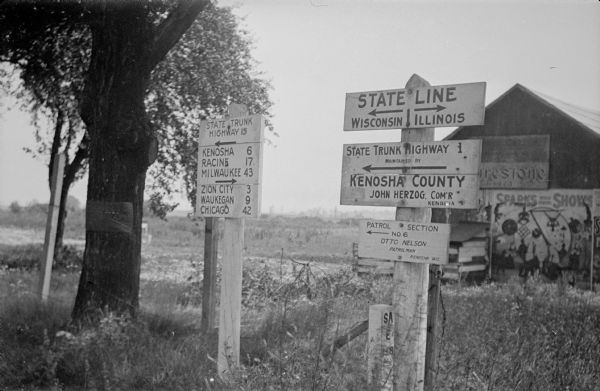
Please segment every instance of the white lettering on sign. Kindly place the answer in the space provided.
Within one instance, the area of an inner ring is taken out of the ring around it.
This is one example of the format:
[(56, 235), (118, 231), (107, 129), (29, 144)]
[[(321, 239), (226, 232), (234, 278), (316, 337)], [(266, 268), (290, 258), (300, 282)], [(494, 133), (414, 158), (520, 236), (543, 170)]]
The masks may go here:
[(450, 224), (419, 223), (402, 221), (390, 221), (362, 220), (359, 224), (359, 246), (358, 253), (360, 257), (423, 263), (444, 264), (448, 263), (448, 245), (450, 233)]
[(346, 94), (344, 125), (344, 131), (383, 129), (389, 129), (452, 126), (482, 125), (484, 120), (485, 82), (440, 86), (434, 86), (411, 89), (399, 89), (351, 93)]

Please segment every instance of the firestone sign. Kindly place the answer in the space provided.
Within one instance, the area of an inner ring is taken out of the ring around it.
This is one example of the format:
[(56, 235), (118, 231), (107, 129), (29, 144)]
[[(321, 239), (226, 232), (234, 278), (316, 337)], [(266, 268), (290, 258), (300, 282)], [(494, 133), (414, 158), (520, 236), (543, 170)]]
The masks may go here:
[(424, 87), (412, 89), (398, 89), (350, 93), (346, 93), (344, 124), (344, 131), (411, 128), (465, 126), (470, 125), (483, 125), (485, 111), (484, 102), (486, 82), (482, 82), (462, 84)]

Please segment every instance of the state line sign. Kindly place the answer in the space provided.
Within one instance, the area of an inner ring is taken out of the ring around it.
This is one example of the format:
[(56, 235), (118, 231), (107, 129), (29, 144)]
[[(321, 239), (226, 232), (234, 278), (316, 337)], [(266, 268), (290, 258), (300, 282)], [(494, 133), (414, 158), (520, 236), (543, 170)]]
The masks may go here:
[(448, 263), (448, 249), (450, 233), (450, 224), (425, 223), (405, 221), (371, 220), (373, 219), (359, 221), (359, 244), (358, 253), (359, 257), (384, 259), (385, 260), (397, 260), (406, 262), (436, 264), (442, 265)]
[(341, 205), (355, 205), (450, 208), (469, 209), (478, 207), (477, 190), (479, 186), (478, 172), (481, 153), (481, 140), (462, 140), (454, 141), (403, 143), (345, 144), (343, 150), (341, 188)]
[(440, 127), (483, 125), (485, 110), (484, 106), (486, 82), (460, 84), (423, 87), (412, 89), (400, 89), (347, 93), (345, 102), (344, 131), (411, 128)]
[(262, 145), (265, 122), (263, 115), (250, 115), (246, 116), (224, 119), (206, 120), (201, 122), (199, 139), (196, 205), (196, 214), (205, 217), (257, 217), (260, 212), (260, 181), (262, 170)]

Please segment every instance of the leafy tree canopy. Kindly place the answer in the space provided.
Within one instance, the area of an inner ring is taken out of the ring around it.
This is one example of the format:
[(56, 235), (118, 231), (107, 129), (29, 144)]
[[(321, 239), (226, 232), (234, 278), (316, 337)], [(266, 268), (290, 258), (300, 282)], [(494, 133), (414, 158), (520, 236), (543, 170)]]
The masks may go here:
[[(157, 161), (149, 170), (147, 190), (152, 211), (162, 217), (176, 205), (169, 202), (170, 196), (184, 185), (189, 201), (195, 203), (197, 156), (197, 140), (200, 121), (207, 117), (225, 114), (228, 103), (241, 103), (247, 105), (250, 112), (267, 114), (271, 103), (268, 96), (269, 84), (256, 69), (257, 65), (251, 54), (252, 43), (248, 33), (241, 28), (231, 8), (207, 7), (197, 18), (188, 31), (153, 71), (146, 96), (146, 108), (159, 142)], [(46, 156), (58, 150), (64, 150), (74, 156), (79, 152), (82, 156), (71, 169), (72, 182), (85, 173), (88, 141), (85, 126), (80, 117), (79, 106), (91, 53), (91, 31), (85, 20), (89, 10), (84, 7), (61, 8), (54, 11), (51, 6), (41, 3), (39, 7), (47, 6), (54, 17), (53, 23), (39, 18), (16, 18), (8, 12), (0, 13), (0, 61), (12, 64), (21, 81), (21, 89), (12, 91), (36, 117), (41, 113), (54, 121), (56, 129), (48, 129), (45, 122), (36, 122), (37, 149), (29, 151), (38, 156)], [(146, 2), (157, 22), (165, 18), (169, 1)], [(0, 75), (5, 79), (15, 76), (5, 70)]]

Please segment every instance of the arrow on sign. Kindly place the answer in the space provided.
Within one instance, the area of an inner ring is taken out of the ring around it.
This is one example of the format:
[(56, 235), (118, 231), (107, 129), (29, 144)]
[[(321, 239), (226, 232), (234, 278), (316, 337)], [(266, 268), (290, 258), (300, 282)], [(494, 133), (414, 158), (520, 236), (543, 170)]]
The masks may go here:
[(438, 104), (436, 107), (420, 108), (416, 108), (413, 110), (418, 111), (429, 111), (434, 110), (437, 112), (438, 112), (445, 109), (447, 107)]
[(403, 112), (403, 109), (391, 110), (383, 110), (377, 111), (379, 110), (375, 109), (368, 113), (368, 114), (373, 116), (377, 116), (377, 114), (397, 113), (399, 113)]
[(218, 141), (214, 144), (218, 147), (222, 145), (225, 145), (236, 144), (236, 141), (232, 141), (224, 142)]
[(234, 179), (230, 179), (232, 180), (218, 180), (214, 182), (216, 183), (228, 183), (235, 184), (237, 181)]
[(365, 233), (372, 234), (385, 234), (385, 235), (389, 234), (388, 232), (384, 232), (370, 231), (370, 230)]
[(399, 166), (395, 167), (391, 166), (385, 167), (373, 167), (369, 165), (362, 168), (366, 171), (369, 172), (377, 170), (407, 170), (411, 169), (414, 170), (418, 170), (420, 169), (425, 170), (436, 169), (443, 170), (447, 168), (447, 166), (417, 166), (413, 167), (403, 166)]

